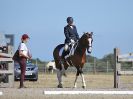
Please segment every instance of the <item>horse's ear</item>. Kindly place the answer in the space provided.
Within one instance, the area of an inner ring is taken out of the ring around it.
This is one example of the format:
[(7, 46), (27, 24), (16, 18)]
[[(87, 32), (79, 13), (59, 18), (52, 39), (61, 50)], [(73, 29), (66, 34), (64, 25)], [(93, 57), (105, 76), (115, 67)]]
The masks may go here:
[(91, 32), (91, 35), (93, 35), (93, 32)]

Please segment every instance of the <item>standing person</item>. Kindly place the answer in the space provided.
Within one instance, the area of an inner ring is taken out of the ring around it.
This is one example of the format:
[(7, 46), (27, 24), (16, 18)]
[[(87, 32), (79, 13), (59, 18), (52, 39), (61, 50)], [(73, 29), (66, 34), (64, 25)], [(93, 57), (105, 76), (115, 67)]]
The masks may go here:
[(69, 50), (69, 45), (72, 43), (74, 43), (78, 41), (79, 39), (79, 35), (78, 35), (76, 27), (73, 23), (74, 21), (72, 17), (68, 17), (66, 21), (67, 21), (67, 26), (64, 27), (64, 33), (66, 38), (65, 41), (65, 45), (64, 50), (62, 54), (62, 58), (64, 59), (64, 58), (68, 53), (69, 55), (68, 51), (69, 53), (68, 48)]
[(24, 81), (25, 77), (26, 67), (27, 59), (31, 59), (32, 56), (31, 55), (26, 45), (27, 41), (28, 43), (29, 37), (27, 34), (23, 34), (21, 40), (21, 42), (18, 48), (19, 54), (19, 59), (18, 64), (19, 62), (21, 72), (20, 79), (20, 88), (26, 88), (24, 85)]

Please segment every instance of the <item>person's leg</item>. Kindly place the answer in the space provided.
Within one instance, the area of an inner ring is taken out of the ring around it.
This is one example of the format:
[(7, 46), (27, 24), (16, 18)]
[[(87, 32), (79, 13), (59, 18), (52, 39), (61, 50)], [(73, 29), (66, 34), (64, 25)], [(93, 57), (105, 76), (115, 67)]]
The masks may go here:
[(65, 57), (68, 53), (69, 44), (68, 46), (67, 42), (64, 47), (64, 49), (62, 55), (62, 59), (65, 59)]
[(22, 58), (19, 63), (20, 65), (21, 72), (20, 79), (20, 88), (23, 88), (24, 86), (24, 80), (26, 68), (26, 59), (24, 58)]

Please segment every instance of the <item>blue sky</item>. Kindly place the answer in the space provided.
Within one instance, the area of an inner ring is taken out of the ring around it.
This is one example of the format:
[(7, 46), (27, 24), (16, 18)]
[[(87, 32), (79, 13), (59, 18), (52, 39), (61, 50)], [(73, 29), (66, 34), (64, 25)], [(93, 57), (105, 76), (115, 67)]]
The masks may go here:
[(15, 47), (16, 49), (20, 41), (21, 35), (24, 33), (28, 33), (31, 37), (30, 41), (28, 45), (30, 48), (34, 58), (40, 58), (40, 59), (48, 61), (53, 59), (53, 50), (56, 46), (57, 45), (64, 42), (65, 37), (63, 31), (64, 27), (66, 24), (66, 18), (71, 15), (74, 19), (79, 35), (82, 36), (83, 32), (92, 31), (94, 32), (94, 36), (93, 49), (92, 55), (101, 58), (105, 55), (112, 52), (114, 47), (118, 47), (121, 49), (122, 53), (133, 52), (133, 45), (132, 47), (133, 39), (133, 0), (0, 0), (0, 32), (8, 34), (15, 34)]

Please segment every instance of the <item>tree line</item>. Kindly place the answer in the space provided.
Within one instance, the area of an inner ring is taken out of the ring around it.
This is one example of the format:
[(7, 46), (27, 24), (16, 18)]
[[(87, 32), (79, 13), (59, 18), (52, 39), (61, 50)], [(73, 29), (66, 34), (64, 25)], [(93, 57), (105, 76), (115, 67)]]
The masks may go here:
[[(85, 67), (85, 70), (96, 71), (104, 72), (107, 71), (105, 72), (109, 71), (113, 71), (115, 62), (114, 61), (114, 54), (112, 53), (110, 53), (104, 56), (104, 57), (100, 59), (94, 56), (88, 55), (86, 57), (86, 63), (84, 67)], [(32, 59), (32, 61), (31, 59), (32, 63), (36, 64), (37, 62), (39, 68), (40, 67), (44, 66), (42, 67), (47, 66), (45, 65), (49, 62), (47, 61), (43, 61), (38, 58), (36, 59)], [(125, 69), (133, 69), (133, 63), (129, 62), (130, 63), (122, 63), (122, 68)], [(52, 61), (54, 61), (53, 59)]]

